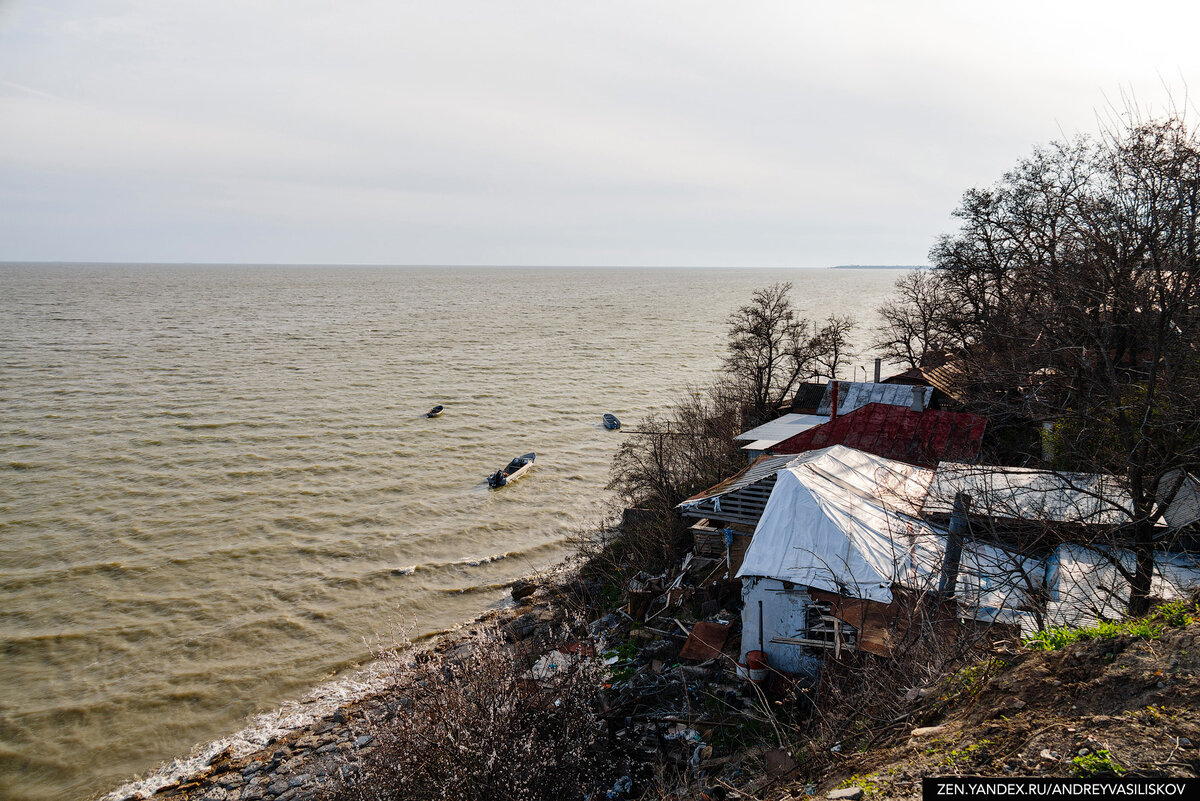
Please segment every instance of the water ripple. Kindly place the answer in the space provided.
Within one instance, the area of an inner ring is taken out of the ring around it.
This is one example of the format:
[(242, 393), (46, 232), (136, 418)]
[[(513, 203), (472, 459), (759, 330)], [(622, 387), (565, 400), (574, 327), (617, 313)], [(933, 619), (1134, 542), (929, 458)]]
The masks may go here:
[[(703, 381), (718, 363), (727, 315), (758, 286), (793, 279), (802, 312), (821, 318), (832, 308), (870, 312), (896, 277), (864, 271), (598, 270), (49, 266), (0, 265), (0, 453), (0, 592), (0, 643), (6, 658), (0, 677), (0, 797), (33, 800), (86, 796), (240, 726), (244, 719), (369, 656), (364, 642), (415, 620), (423, 631), (445, 630), (499, 601), (509, 581), (564, 556), (571, 531), (594, 522), (604, 509), (609, 459), (623, 436), (601, 429), (599, 414), (612, 410), (629, 423), (666, 404), (689, 382)], [(535, 471), (510, 487), (489, 492), (484, 478), (518, 453), (538, 452)], [(439, 402), (448, 409), (436, 420), (422, 414)]]

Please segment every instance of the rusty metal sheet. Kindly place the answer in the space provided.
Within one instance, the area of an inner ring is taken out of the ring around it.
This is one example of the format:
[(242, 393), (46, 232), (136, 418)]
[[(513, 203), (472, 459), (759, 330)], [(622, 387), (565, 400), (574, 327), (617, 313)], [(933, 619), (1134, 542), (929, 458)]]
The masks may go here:
[(837, 419), (779, 442), (771, 449), (773, 453), (782, 455), (804, 452), (837, 444), (842, 444), (887, 458), (933, 468), (941, 460), (950, 459), (972, 462), (978, 459), (987, 418), (967, 413), (928, 409), (922, 412), (913, 412), (906, 406), (872, 403), (841, 415)]
[(679, 655), (683, 659), (705, 661), (719, 656), (729, 634), (729, 625), (710, 622), (697, 622), (693, 627)]

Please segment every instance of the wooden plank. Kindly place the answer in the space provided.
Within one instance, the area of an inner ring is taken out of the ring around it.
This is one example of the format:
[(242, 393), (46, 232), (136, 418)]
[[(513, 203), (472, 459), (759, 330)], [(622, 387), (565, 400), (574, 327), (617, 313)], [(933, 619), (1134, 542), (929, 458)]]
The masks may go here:
[[(803, 638), (781, 637), (774, 637), (769, 642), (780, 644), (787, 644), (821, 648), (829, 650), (833, 650), (835, 646), (834, 642), (819, 640), (815, 640)], [(853, 646), (843, 643), (842, 647), (848, 650), (854, 650)]]

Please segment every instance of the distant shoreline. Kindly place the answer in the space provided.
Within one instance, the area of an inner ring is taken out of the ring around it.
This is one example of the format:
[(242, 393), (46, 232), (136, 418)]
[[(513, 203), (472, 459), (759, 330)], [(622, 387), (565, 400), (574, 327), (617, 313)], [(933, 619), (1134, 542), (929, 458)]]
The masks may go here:
[(912, 270), (929, 269), (929, 265), (861, 265), (853, 264), (851, 265), (837, 265), (830, 268), (836, 270), (859, 269), (876, 269), (899, 270)]

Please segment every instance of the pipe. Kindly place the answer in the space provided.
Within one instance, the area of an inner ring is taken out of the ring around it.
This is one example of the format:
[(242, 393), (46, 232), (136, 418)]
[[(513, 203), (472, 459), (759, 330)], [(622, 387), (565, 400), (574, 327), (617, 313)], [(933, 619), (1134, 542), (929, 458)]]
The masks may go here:
[(949, 532), (937, 594), (944, 600), (954, 597), (961, 560), (963, 537), (968, 532), (968, 523), (967, 514), (970, 506), (971, 498), (966, 493), (958, 492), (955, 497), (950, 519)]
[(874, 383), (881, 383), (881, 358), (877, 357), (874, 361)]
[(765, 651), (764, 644), (764, 634), (763, 611), (763, 604), (762, 600), (758, 600), (758, 623), (759, 645), (759, 651)]

